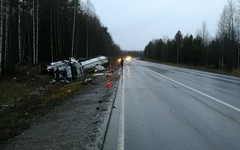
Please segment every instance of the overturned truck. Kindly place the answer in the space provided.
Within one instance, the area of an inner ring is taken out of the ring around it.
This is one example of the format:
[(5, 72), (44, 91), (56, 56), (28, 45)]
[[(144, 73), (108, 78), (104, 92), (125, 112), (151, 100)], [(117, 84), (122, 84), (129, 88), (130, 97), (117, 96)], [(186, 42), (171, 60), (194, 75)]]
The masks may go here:
[(82, 77), (87, 74), (94, 71), (95, 70), (97, 66), (102, 66), (107, 67), (109, 63), (109, 58), (105, 56), (100, 56), (98, 57), (82, 61), (78, 61), (72, 57), (68, 59), (70, 60), (64, 60), (50, 63), (49, 65), (43, 65), (42, 64), (41, 69), (43, 73), (51, 73), (56, 81), (60, 81), (61, 80), (65, 82), (75, 80)]

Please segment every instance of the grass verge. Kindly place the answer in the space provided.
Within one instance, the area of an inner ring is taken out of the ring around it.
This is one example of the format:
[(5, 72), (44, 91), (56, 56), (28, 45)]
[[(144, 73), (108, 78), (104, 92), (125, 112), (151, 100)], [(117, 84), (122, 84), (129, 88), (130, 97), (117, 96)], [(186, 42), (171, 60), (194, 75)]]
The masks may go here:
[(64, 83), (48, 84), (51, 79), (47, 75), (43, 75), (37, 72), (36, 75), (31, 75), (27, 78), (24, 74), (24, 79), (18, 73), (17, 81), (14, 81), (10, 78), (5, 80), (1, 78), (0, 87), (0, 144), (5, 143), (8, 139), (13, 137), (21, 133), (30, 126), (31, 122), (36, 121), (41, 117), (50, 111), (51, 109), (67, 100), (67, 97), (71, 96), (77, 91), (81, 90), (87, 84), (82, 84), (86, 78), (92, 78), (92, 74), (85, 77), (74, 82), (67, 84)]

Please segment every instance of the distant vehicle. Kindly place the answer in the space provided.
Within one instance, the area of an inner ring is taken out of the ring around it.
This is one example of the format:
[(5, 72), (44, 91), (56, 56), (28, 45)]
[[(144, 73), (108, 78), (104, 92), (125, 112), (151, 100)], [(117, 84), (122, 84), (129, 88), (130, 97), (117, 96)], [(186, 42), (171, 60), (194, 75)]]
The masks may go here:
[(128, 56), (125, 58), (127, 61), (131, 61), (132, 57), (130, 56)]

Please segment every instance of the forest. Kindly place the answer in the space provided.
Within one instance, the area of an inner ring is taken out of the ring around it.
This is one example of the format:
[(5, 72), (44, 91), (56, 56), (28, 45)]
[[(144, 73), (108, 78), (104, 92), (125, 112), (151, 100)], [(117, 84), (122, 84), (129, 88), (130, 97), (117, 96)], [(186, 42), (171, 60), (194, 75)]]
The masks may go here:
[(112, 56), (116, 56), (121, 54), (120, 47), (116, 44), (114, 42), (107, 28), (101, 22), (94, 11), (94, 7), (89, 0), (84, 3), (79, 0), (0, 0), (0, 75), (12, 70), (16, 64), (24, 63), (31, 64), (36, 64), (47, 63), (64, 59), (69, 59), (69, 57), (80, 58), (91, 58), (99, 55)]
[(184, 64), (189, 65), (201, 66), (213, 69), (223, 69), (231, 71), (234, 69), (239, 69), (240, 37), (240, 0), (229, 0), (223, 9), (219, 22), (218, 20), (217, 32), (214, 38), (211, 38), (207, 29), (207, 24), (204, 20), (201, 27), (197, 32), (195, 36), (191, 35), (183, 35), (181, 31), (178, 31), (173, 39), (171, 39), (164, 37), (159, 39), (155, 39), (149, 42), (146, 46), (144, 50), (144, 57), (147, 58), (158, 60), (162, 62), (167, 62)]

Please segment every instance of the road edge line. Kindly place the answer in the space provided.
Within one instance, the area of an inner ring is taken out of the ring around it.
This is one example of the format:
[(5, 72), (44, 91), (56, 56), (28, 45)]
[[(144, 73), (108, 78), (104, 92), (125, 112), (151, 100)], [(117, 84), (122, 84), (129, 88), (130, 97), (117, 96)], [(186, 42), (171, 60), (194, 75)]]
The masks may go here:
[(240, 108), (238, 108), (232, 105), (222, 101), (218, 99), (204, 93), (188, 86), (175, 80), (174, 80), (163, 75), (154, 71), (143, 66), (142, 66), (143, 68), (152, 72), (168, 80), (178, 84), (197, 93), (209, 98), (210, 99), (211, 99), (221, 104), (226, 106), (239, 112), (240, 112)]
[(118, 137), (118, 141), (117, 150), (124, 150), (124, 131), (125, 129), (124, 130), (125, 125), (124, 127), (125, 122), (124, 124), (125, 118), (124, 119), (125, 115), (124, 117), (125, 106), (124, 108), (125, 102), (125, 74), (123, 71), (122, 86), (124, 88), (120, 89), (122, 90), (121, 97), (122, 95), (121, 102), (120, 112), (119, 121), (119, 126)]

